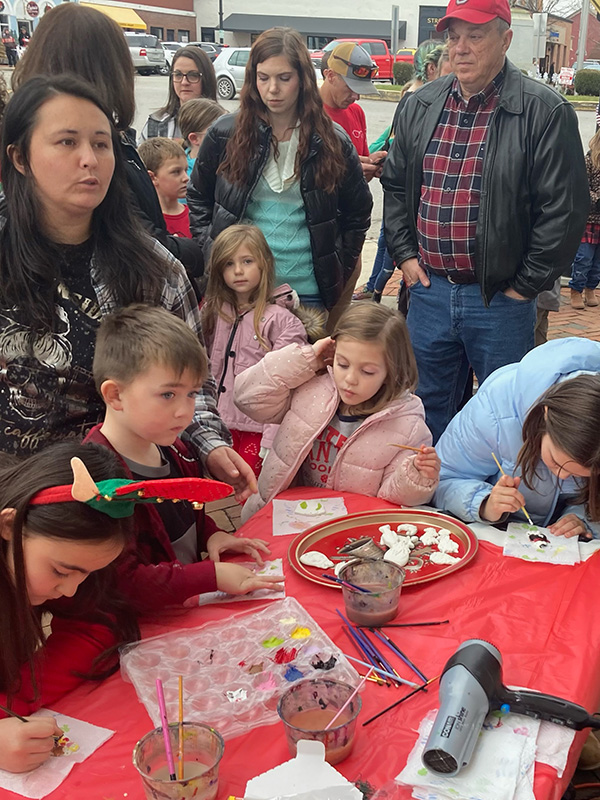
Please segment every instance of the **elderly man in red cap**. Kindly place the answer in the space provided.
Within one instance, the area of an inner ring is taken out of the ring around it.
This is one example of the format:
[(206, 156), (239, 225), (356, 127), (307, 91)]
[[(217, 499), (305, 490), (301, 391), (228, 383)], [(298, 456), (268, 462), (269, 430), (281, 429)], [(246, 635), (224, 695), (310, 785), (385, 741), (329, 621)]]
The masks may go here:
[(448, 32), (449, 60), (454, 73), (426, 85), (408, 99), (396, 121), (396, 135), (383, 170), (385, 234), (390, 253), (410, 288), (410, 304), (407, 321), (419, 369), (418, 393), (424, 403), (428, 424), (436, 441), (456, 411), (465, 389), (470, 364), (481, 383), (495, 369), (520, 360), (533, 345), (537, 295), (548, 288), (572, 261), (585, 226), (588, 208), (587, 178), (576, 115), (569, 103), (552, 89), (523, 75), (505, 56), (512, 39), (509, 0), (451, 0), (436, 29)]

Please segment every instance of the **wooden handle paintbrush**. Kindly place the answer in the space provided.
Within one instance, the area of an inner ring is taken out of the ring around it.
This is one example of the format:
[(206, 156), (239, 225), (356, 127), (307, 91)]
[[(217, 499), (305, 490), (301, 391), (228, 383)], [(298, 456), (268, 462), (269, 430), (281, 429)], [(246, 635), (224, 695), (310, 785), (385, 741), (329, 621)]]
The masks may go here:
[[(501, 465), (494, 452), (492, 450), (491, 454), (501, 474), (504, 476), (506, 475)], [(524, 505), (520, 507), (530, 525), (535, 527), (533, 522), (526, 509)]]

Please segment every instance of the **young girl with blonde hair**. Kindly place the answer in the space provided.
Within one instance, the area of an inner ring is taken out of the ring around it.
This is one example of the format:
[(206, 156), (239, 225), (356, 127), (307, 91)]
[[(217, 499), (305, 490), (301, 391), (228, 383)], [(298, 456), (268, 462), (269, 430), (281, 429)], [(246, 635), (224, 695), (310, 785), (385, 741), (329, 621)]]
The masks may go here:
[(273, 256), (262, 232), (255, 226), (239, 224), (227, 228), (215, 240), (211, 255), (206, 296), (202, 312), (202, 325), (215, 379), (217, 383), (218, 409), (233, 438), (233, 447), (250, 465), (258, 476), (262, 465), (261, 452), (270, 449), (276, 428), (251, 419), (235, 407), (233, 400), (234, 381), (236, 376), (262, 359), (265, 353), (278, 350), (290, 344), (303, 345), (307, 340), (306, 330), (298, 318), (289, 309), (293, 303), (294, 293), (289, 285), (284, 284), (275, 289), (275, 273)]
[(589, 150), (585, 157), (591, 204), (587, 222), (579, 247), (572, 264), (572, 277), (569, 283), (571, 298), (571, 305), (574, 309), (583, 310), (586, 306), (595, 307), (599, 305), (595, 290), (600, 280), (600, 131), (597, 131), (589, 142)]
[[(417, 381), (417, 369), (405, 323), (401, 315), (383, 306), (369, 303), (352, 305), (340, 319), (331, 337), (303, 347), (295, 344), (267, 354), (259, 363), (238, 376), (235, 383), (235, 402), (239, 409), (260, 423), (281, 424), (258, 482), (258, 493), (250, 498), (242, 510), (244, 520), (295, 481), (304, 485), (376, 496), (402, 505), (416, 505), (430, 501), (438, 482), (439, 464), (425, 420), (421, 400), (413, 394)], [(392, 445), (410, 445), (403, 449)]]

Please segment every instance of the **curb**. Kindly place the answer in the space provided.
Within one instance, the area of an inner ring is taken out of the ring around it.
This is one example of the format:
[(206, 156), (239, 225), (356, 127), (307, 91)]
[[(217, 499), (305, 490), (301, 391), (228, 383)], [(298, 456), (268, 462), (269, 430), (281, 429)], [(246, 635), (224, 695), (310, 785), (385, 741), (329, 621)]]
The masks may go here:
[[(360, 95), (361, 99), (388, 102), (393, 102), (397, 103), (401, 98), (401, 92), (399, 88), (398, 90), (378, 90), (378, 94)], [(586, 111), (595, 111), (597, 107), (597, 103), (586, 101), (568, 101), (575, 110)]]

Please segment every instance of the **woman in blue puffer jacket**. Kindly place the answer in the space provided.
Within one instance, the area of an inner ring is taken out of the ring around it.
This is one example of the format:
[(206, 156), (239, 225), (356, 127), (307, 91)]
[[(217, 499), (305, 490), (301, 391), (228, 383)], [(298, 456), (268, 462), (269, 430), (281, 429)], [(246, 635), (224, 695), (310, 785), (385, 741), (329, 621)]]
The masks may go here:
[[(525, 520), (521, 510), (523, 504), (536, 524), (548, 527), (557, 535), (600, 534), (600, 497), (600, 343), (580, 338), (569, 338), (550, 342), (529, 352), (520, 362), (503, 367), (492, 374), (475, 395), (450, 423), (435, 447), (442, 462), (439, 486), (434, 497), (434, 504), (467, 522), (477, 521), (499, 523), (511, 518)], [(503, 477), (491, 453), (496, 455), (504, 472)]]

